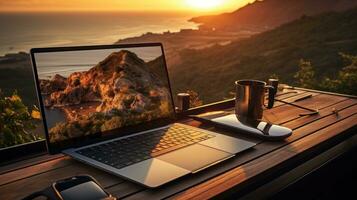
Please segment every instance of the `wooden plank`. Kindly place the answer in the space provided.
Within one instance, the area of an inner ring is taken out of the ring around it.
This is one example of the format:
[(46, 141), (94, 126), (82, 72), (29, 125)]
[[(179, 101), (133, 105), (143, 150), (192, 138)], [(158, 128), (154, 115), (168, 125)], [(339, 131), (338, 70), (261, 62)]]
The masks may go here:
[[(309, 94), (305, 91), (290, 90), (286, 91), (286, 90), (283, 92), (277, 93), (276, 97), (275, 98), (275, 99), (280, 100), (289, 100), (290, 98), (299, 97)], [(274, 107), (279, 107), (277, 106), (283, 105), (283, 103), (276, 101), (275, 100)], [(267, 94), (265, 100), (267, 103), (268, 99), (268, 95)]]
[(277, 93), (275, 98), (281, 100), (282, 100), (295, 96), (300, 95), (308, 92), (305, 91), (297, 90), (284, 89), (283, 91)]
[[(277, 124), (281, 124), (301, 118), (300, 114), (305, 113), (309, 111), (296, 107), (292, 105), (285, 104), (272, 109), (268, 109), (264, 111), (264, 119), (273, 123)], [(324, 102), (318, 104), (319, 106), (313, 107), (319, 109), (319, 115), (312, 115), (315, 116), (320, 116), (327, 115), (324, 113), (329, 112), (325, 109), (330, 109), (331, 112), (333, 107), (338, 110), (346, 107), (342, 107), (340, 108), (336, 108), (337, 104), (342, 102), (347, 101), (344, 105), (352, 105), (352, 102), (357, 102), (356, 100), (349, 99), (344, 97), (332, 97), (329, 95), (318, 95), (308, 99), (301, 101), (295, 103), (301, 106), (308, 108), (313, 108), (310, 101), (320, 102), (322, 98)]]
[(320, 119), (328, 115), (334, 115), (333, 110), (339, 111), (345, 109), (349, 107), (357, 104), (357, 99), (348, 99), (348, 100), (337, 103), (323, 109), (321, 109), (319, 114), (317, 115), (308, 116), (300, 117), (299, 118), (292, 121), (287, 122), (282, 124), (284, 126), (286, 126), (295, 129), (302, 126), (306, 124)]
[[(297, 95), (295, 95), (291, 97), (282, 99), (277, 98), (275, 99), (283, 100), (287, 102), (292, 103), (296, 101), (297, 101), (303, 97), (307, 96), (308, 95), (312, 95), (312, 97), (314, 97), (321, 94), (318, 93), (306, 92), (304, 93), (300, 93)], [(285, 104), (282, 102), (277, 101), (274, 103), (274, 107), (277, 107), (283, 105)]]
[[(354, 105), (354, 106), (346, 108), (346, 109), (340, 111), (338, 116), (334, 115), (329, 115), (319, 120), (314, 121), (310, 123), (307, 125), (300, 127), (294, 131), (292, 136), (288, 138), (285, 139), (285, 142), (288, 142), (294, 139), (294, 134), (308, 132), (312, 130), (312, 129), (316, 129), (316, 127), (321, 127), (322, 128), (341, 120), (342, 120), (351, 116), (357, 113), (357, 105)], [(354, 123), (352, 124), (356, 124), (357, 122), (357, 121)], [(287, 127), (292, 128), (294, 127), (291, 127), (287, 126)], [(315, 126), (315, 127), (311, 127), (311, 126)]]
[(253, 150), (241, 155), (234, 158), (233, 159), (221, 164), (217, 167), (210, 168), (204, 171), (200, 174), (195, 174), (190, 176), (190, 177), (179, 180), (157, 189), (151, 190), (147, 190), (138, 193), (127, 198), (128, 199), (141, 199), (145, 198), (154, 199), (161, 199), (169, 196), (175, 193), (182, 191), (202, 182), (206, 181), (213, 177), (232, 169), (242, 164), (247, 163), (261, 156), (269, 153), (289, 144), (330, 125), (347, 118), (355, 114), (356, 107), (350, 107), (340, 112), (340, 117), (333, 116), (331, 115), (314, 122), (308, 124), (294, 131), (293, 135), (286, 140), (281, 142), (264, 142), (256, 146)]
[(321, 94), (317, 95), (312, 98), (307, 99), (302, 101), (299, 101), (295, 102), (295, 104), (300, 105), (314, 109), (322, 109), (329, 106), (329, 105), (337, 103), (349, 99), (346, 97), (336, 96), (324, 94)]
[(124, 182), (105, 189), (114, 196), (119, 199), (124, 198), (140, 191), (146, 190), (145, 189), (144, 187), (134, 183), (127, 181)]
[(307, 150), (331, 138), (352, 127), (356, 126), (357, 114), (350, 117), (306, 137), (303, 140), (299, 140), (276, 151), (274, 153), (263, 156), (251, 162), (241, 166), (227, 173), (206, 182), (188, 190), (175, 198), (177, 199), (209, 199), (243, 182), (253, 178), (259, 174), (280, 164), (302, 152)]
[(0, 167), (0, 174), (8, 173), (8, 172), (17, 170), (23, 168), (38, 164), (52, 160), (62, 157), (64, 157), (64, 155), (62, 154), (58, 154), (54, 155), (44, 154), (46, 155), (41, 155), (33, 158), (21, 160), (14, 163), (8, 164)]
[[(292, 122), (299, 121), (301, 126), (309, 122), (309, 121), (313, 121), (321, 118), (330, 114), (333, 114), (333, 109), (337, 110), (341, 110), (357, 103), (357, 100), (350, 99), (346, 99), (341, 101), (336, 101), (336, 99), (330, 98), (330, 101), (327, 101), (324, 105), (319, 108), (319, 114), (315, 115), (307, 116), (300, 116), (300, 114), (310, 112), (303, 109), (298, 109), (294, 106), (286, 104), (273, 109), (264, 111), (264, 119), (269, 119), (268, 121), (285, 126), (288, 122)], [(300, 106), (309, 107), (309, 101), (304, 101), (300, 103)], [(296, 128), (298, 127), (293, 127)]]
[(123, 180), (115, 176), (113, 176), (103, 171), (94, 168), (84, 164), (78, 162), (74, 162), (73, 164), (65, 167), (39, 174), (7, 184), (0, 187), (0, 199), (20, 199), (27, 195), (31, 193), (42, 189), (48, 186), (54, 182), (54, 181), (73, 176), (78, 175), (85, 174), (89, 174), (99, 181), (103, 187), (108, 187), (123, 182)]
[(276, 124), (280, 124), (286, 121), (289, 121), (293, 119), (299, 118), (299, 113), (303, 113), (307, 111), (306, 110), (296, 107), (289, 105), (284, 105), (276, 107), (269, 109), (264, 110), (263, 120), (265, 120), (268, 122)]
[(16, 181), (22, 179), (38, 174), (53, 170), (73, 164), (74, 161), (68, 157), (63, 157), (61, 158), (56, 159), (46, 162), (42, 163), (28, 167), (13, 171), (0, 175), (0, 186)]
[(297, 87), (293, 87), (288, 90), (291, 90), (305, 91), (308, 92), (317, 92), (323, 94), (327, 94), (335, 96), (340, 96), (349, 98), (353, 99), (357, 99), (357, 96), (353, 95), (344, 94), (332, 92), (323, 91), (311, 89)]
[[(303, 160), (299, 161), (299, 165), (293, 169), (285, 167), (280, 170), (282, 174), (278, 175), (276, 174), (275, 178), (263, 178), (269, 182), (260, 184), (257, 188), (250, 191), (246, 194), (237, 194), (241, 197), (238, 198), (242, 200), (259, 199), (271, 199), (271, 196), (279, 192), (287, 186), (299, 180), (304, 176), (309, 173), (319, 169), (319, 168), (332, 160), (337, 159), (342, 155), (351, 151), (357, 147), (357, 135), (349, 137), (337, 144), (337, 141), (335, 146), (331, 145), (332, 147), (322, 152), (321, 148), (326, 149), (326, 145), (321, 146), (319, 143), (319, 150), (312, 151), (311, 154), (316, 155), (312, 159), (310, 155), (304, 156)], [(320, 151), (317, 156), (316, 151)], [(306, 154), (306, 152), (302, 154)], [(253, 181), (256, 183), (257, 181)]]

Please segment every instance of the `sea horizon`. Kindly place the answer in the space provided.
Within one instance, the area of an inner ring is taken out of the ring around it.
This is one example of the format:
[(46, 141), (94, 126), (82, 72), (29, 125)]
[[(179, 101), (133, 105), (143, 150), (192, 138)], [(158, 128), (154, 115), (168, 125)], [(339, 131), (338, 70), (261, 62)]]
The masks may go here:
[[(32, 48), (62, 46), (94, 45), (103, 44), (112, 44), (121, 39), (138, 36), (149, 32), (156, 33), (162, 33), (168, 31), (173, 32), (177, 32), (183, 29), (197, 29), (198, 25), (188, 21), (195, 14), (189, 13), (176, 13), (158, 12), (152, 13), (130, 12), (78, 12), (74, 13), (66, 12), (42, 12), (38, 13), (26, 12), (2, 12), (0, 15), (0, 27), (4, 27), (0, 34), (0, 57), (10, 53), (27, 52)], [(9, 21), (14, 22), (9, 25)]]

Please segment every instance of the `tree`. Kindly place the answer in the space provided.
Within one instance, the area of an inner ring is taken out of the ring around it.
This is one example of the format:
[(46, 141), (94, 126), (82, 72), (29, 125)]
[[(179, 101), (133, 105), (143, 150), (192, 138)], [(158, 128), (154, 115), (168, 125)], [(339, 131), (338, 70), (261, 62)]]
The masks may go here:
[(6, 147), (33, 141), (37, 140), (42, 138), (30, 132), (36, 128), (35, 121), (39, 119), (40, 115), (38, 110), (35, 106), (31, 114), (26, 106), (24, 105), (21, 98), (20, 98), (15, 91), (12, 96), (8, 97), (4, 97), (0, 89), (0, 148)]
[(336, 79), (326, 78), (325, 78), (320, 87), (324, 89), (325, 90), (331, 91), (348, 94), (357, 95), (357, 90), (356, 85), (357, 87), (357, 56), (347, 55), (349, 54), (340, 53), (340, 55), (345, 62), (349, 64), (341, 70), (340, 70)]
[(297, 83), (300, 87), (307, 88), (315, 88), (316, 84), (314, 79), (315, 77), (315, 73), (312, 66), (310, 61), (306, 61), (302, 59), (301, 59), (299, 63), (299, 67), (300, 69), (294, 76), (295, 79), (297, 79)]

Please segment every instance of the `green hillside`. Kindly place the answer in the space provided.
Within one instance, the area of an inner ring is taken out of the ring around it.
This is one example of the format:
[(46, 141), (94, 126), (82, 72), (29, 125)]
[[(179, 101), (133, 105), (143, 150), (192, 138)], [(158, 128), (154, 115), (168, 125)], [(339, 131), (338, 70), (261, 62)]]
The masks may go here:
[(311, 62), (314, 68), (317, 79), (322, 80), (325, 75), (335, 79), (339, 70), (346, 66), (339, 54), (341, 52), (357, 56), (357, 8), (350, 10), (339, 13), (328, 13), (312, 17), (304, 17), (279, 27), (275, 29), (252, 37), (248, 39), (237, 41), (225, 46), (215, 46), (207, 49), (199, 50), (186, 50), (181, 52), (181, 56), (185, 60), (178, 66), (173, 66), (170, 71), (174, 92), (184, 91), (189, 88), (197, 91), (206, 103), (219, 100), (228, 95), (229, 91), (233, 91), (234, 81), (238, 79), (256, 79), (265, 80), (273, 74), (277, 74), (283, 83), (294, 84), (294, 75), (299, 69), (299, 64), (300, 58)]

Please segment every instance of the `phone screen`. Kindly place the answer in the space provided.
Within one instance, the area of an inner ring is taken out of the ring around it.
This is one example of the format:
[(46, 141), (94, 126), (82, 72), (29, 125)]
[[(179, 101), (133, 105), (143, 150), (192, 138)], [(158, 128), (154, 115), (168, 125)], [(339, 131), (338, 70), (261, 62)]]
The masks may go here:
[(59, 193), (61, 196), (63, 200), (76, 200), (80, 199), (93, 200), (97, 200), (104, 199), (108, 197), (108, 194), (99, 186), (93, 181), (90, 179), (86, 177), (75, 177), (68, 180), (66, 180), (55, 184), (55, 188)]

